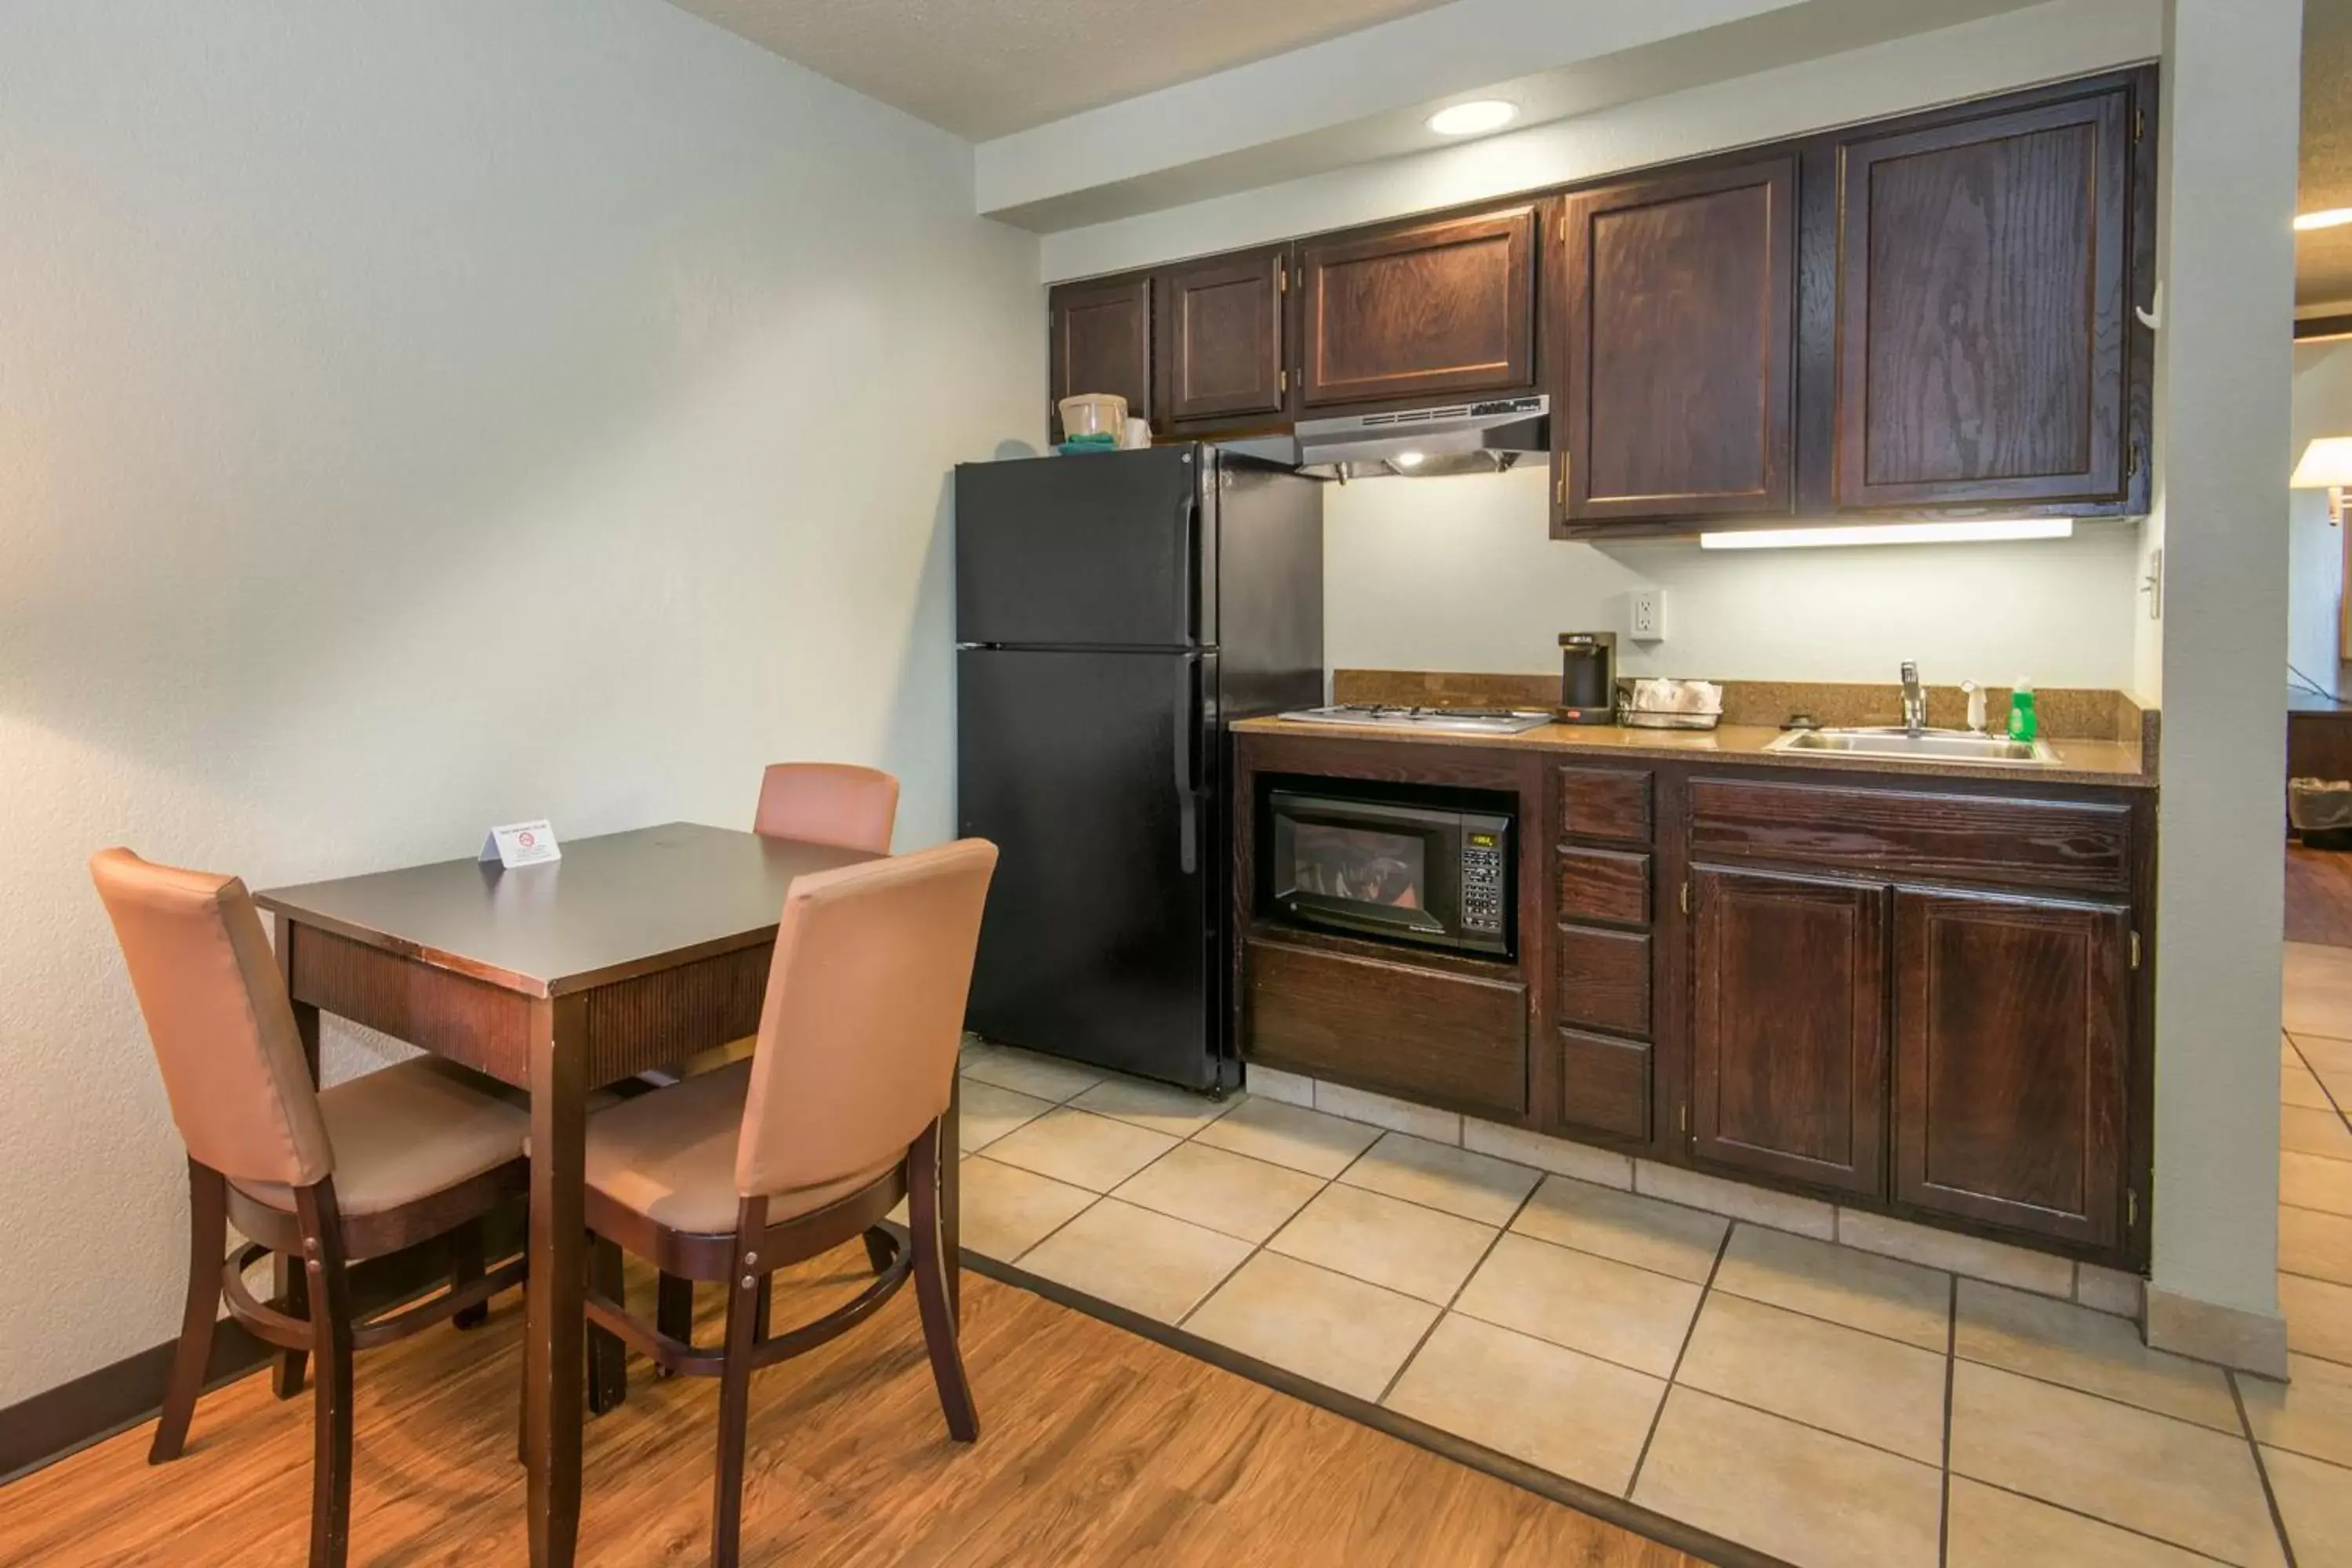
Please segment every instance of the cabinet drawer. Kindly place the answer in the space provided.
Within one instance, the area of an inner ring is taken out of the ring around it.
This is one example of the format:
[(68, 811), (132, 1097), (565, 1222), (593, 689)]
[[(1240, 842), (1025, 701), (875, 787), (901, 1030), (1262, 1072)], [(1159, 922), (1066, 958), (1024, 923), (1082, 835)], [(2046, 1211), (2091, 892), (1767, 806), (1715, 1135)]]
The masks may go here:
[(1244, 1052), (1244, 1058), (1383, 1089), (1403, 1096), (1518, 1118), (1528, 1112), (1527, 993), (1522, 985), (1252, 939), (1248, 943)]
[(1651, 917), (1651, 856), (1647, 853), (1566, 847), (1557, 850), (1556, 873), (1559, 915), (1563, 920), (1590, 921), (1629, 925), (1647, 925)]
[(1646, 1140), (1650, 1133), (1651, 1047), (1567, 1028), (1558, 1031), (1562, 1066), (1561, 1116), (1567, 1123), (1629, 1139)]
[(1557, 1014), (1561, 1022), (1642, 1037), (1649, 1035), (1651, 1017), (1651, 939), (1648, 934), (1562, 926), (1556, 934)]
[(1651, 772), (1565, 766), (1556, 769), (1560, 832), (1567, 836), (1647, 843), (1653, 838), (1652, 777)]
[(1751, 858), (1791, 862), (1807, 868), (1948, 878), (1980, 884), (2124, 892), (2130, 883), (2128, 807), (2119, 805), (1704, 780), (1691, 783), (1689, 843), (1694, 858)]

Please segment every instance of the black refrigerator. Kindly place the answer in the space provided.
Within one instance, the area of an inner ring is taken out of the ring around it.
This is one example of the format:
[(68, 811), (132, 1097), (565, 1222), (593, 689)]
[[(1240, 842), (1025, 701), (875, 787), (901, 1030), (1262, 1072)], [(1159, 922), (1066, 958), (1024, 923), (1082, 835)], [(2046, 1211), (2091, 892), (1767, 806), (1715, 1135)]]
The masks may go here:
[(1228, 1040), (1231, 803), (1224, 726), (1238, 719), (1319, 704), (1323, 691), (1321, 501), (1318, 481), (1204, 445), (962, 465), (955, 472), (960, 831), (995, 841), (1002, 852), (983, 924), (967, 1022), (982, 1037), (1207, 1091), (1236, 1087), (1240, 1069)]

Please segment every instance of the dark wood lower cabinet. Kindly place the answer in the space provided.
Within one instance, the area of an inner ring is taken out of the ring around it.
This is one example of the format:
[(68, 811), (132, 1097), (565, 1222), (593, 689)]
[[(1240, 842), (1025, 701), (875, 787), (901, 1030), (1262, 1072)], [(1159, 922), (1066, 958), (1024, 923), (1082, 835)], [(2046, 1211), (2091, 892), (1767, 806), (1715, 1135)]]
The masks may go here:
[(1647, 934), (1564, 925), (1553, 936), (1557, 961), (1557, 1016), (1564, 1022), (1631, 1035), (1647, 1036), (1652, 1019), (1652, 938)]
[(1903, 888), (1895, 898), (1896, 1047), (1893, 1195), (1905, 1204), (2084, 1244), (2109, 1247), (2121, 1237), (2130, 950), (2129, 910), (2122, 905)]
[[(1380, 784), (1463, 784), (1517, 796), (1520, 838), (1517, 957), (1501, 961), (1285, 931), (1254, 906), (1246, 836), (1238, 842), (1239, 1047), (1244, 1058), (1631, 1153), (2122, 1268), (2147, 1268), (2152, 1128), (2149, 1010), (2154, 978), (2139, 965), (2137, 920), (2153, 897), (2154, 790), (1643, 759), (1513, 757), (1509, 747), (1332, 741), (1330, 776)], [(1255, 800), (1255, 773), (1313, 773), (1325, 742), (1242, 728), (1237, 799)]]
[(1254, 938), (1249, 942), (1244, 1021), (1252, 1060), (1512, 1120), (1528, 1111), (1527, 994), (1523, 985)]
[(1650, 1091), (1652, 1048), (1646, 1044), (1570, 1029), (1558, 1031), (1561, 1073), (1560, 1118), (1573, 1128), (1589, 1129), (1625, 1140), (1646, 1140), (1651, 1134)]
[(1885, 888), (1881, 885), (1698, 866), (1691, 870), (1694, 922), (1693, 1153), (1703, 1160), (1856, 1193), (1874, 1194), (1882, 1189), (1885, 1080)]

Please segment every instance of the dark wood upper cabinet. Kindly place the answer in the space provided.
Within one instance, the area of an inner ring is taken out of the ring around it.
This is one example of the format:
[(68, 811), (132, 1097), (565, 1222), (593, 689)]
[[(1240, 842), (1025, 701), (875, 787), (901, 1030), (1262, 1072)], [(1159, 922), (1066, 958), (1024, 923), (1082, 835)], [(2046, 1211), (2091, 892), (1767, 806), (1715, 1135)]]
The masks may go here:
[(1905, 1204), (2091, 1246), (2110, 1247), (2121, 1238), (2129, 994), (2129, 914), (2122, 905), (1902, 889), (1895, 893), (1896, 1047), (1893, 1195)]
[(1573, 194), (1564, 201), (1564, 285), (1559, 313), (1564, 414), (1554, 438), (1565, 441), (1559, 515), (1568, 523), (1788, 513), (1792, 510), (1795, 434), (1791, 413), (1795, 286), (1797, 157), (1786, 153), (1703, 172), (1637, 180)]
[(1139, 275), (1056, 286), (1049, 291), (1050, 371), (1049, 375), (1049, 426), (1055, 440), (1062, 438), (1058, 405), (1061, 398), (1081, 393), (1114, 394), (1126, 398), (1131, 416), (1151, 418), (1151, 279)]
[(1301, 405), (1311, 408), (1444, 395), (1502, 394), (1534, 389), (1537, 206), (1529, 203), (1489, 213), (1314, 237), (1297, 246)]
[(1834, 450), (1835, 501), (1843, 508), (2123, 502), (2137, 459), (2131, 409), (2133, 92), (2115, 89), (1842, 142)]
[(1286, 410), (1288, 387), (1283, 303), (1287, 247), (1173, 267), (1155, 279), (1159, 418), (1170, 424), (1265, 421)]
[(1886, 887), (1826, 879), (1693, 867), (1692, 1153), (1699, 1160), (1874, 1196), (1884, 1186)]

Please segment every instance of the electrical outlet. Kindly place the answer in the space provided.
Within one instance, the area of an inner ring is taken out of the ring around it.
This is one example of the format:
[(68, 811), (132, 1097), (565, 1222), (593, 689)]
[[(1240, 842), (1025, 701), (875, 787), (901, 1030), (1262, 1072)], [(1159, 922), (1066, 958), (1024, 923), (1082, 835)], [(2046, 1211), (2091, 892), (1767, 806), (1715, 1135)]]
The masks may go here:
[(1664, 589), (1653, 587), (1636, 588), (1629, 595), (1628, 630), (1631, 639), (1640, 641), (1660, 641), (1665, 637), (1665, 597)]

